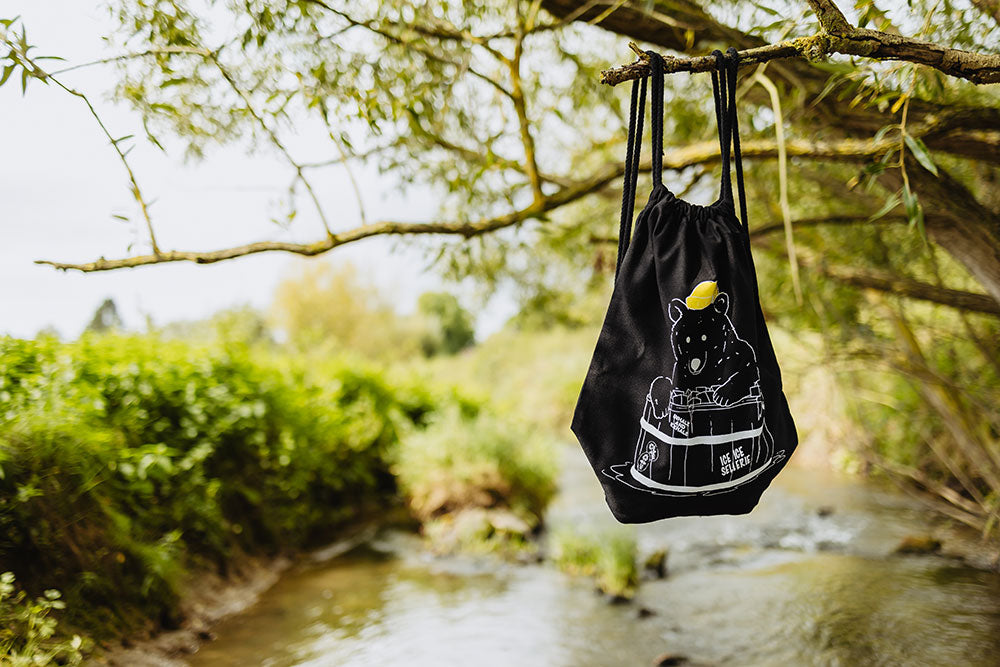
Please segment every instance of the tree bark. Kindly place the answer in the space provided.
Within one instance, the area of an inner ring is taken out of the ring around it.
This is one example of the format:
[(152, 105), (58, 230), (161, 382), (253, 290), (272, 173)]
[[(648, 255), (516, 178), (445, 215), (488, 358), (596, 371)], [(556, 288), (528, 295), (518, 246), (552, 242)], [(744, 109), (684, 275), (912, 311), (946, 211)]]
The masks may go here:
[(969, 312), (976, 312), (993, 315), (1000, 315), (1000, 303), (987, 295), (952, 289), (918, 281), (911, 278), (882, 271), (862, 270), (848, 267), (832, 266), (809, 260), (802, 262), (822, 274), (840, 282), (857, 287), (874, 290), (900, 296), (944, 305)]

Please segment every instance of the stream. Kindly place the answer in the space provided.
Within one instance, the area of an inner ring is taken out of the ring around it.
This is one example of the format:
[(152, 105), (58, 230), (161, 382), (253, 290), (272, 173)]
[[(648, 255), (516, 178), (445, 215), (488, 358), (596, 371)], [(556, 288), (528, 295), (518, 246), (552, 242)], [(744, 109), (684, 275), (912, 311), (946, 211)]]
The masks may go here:
[[(794, 462), (781, 473), (750, 516), (676, 519), (634, 527), (641, 556), (668, 547), (668, 577), (643, 583), (632, 604), (609, 604), (586, 578), (567, 576), (546, 564), (516, 565), (485, 557), (434, 557), (413, 536), (388, 530), (346, 554), (321, 562), (304, 562), (284, 576), (252, 607), (215, 627), (216, 638), (187, 659), (193, 667), (370, 665), (583, 666), (651, 665), (663, 654), (687, 658), (689, 665), (1000, 665), (1000, 574), (963, 565), (957, 560), (934, 555), (896, 556), (891, 552), (903, 537), (928, 533), (928, 512), (905, 495), (831, 473), (795, 467)], [(549, 525), (614, 526), (598, 484), (578, 448), (566, 449), (560, 492), (548, 515)]]

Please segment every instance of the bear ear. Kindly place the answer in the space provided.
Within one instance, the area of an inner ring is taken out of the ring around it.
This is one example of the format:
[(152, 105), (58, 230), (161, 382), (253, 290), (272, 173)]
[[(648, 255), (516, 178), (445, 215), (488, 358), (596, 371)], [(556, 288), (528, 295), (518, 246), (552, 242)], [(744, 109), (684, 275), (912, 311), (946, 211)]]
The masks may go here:
[(676, 324), (682, 316), (683, 312), (682, 308), (686, 307), (682, 300), (675, 298), (668, 304), (668, 315), (671, 321)]
[(712, 307), (718, 312), (722, 314), (726, 314), (729, 306), (729, 299), (727, 294), (723, 292), (719, 292), (713, 302)]

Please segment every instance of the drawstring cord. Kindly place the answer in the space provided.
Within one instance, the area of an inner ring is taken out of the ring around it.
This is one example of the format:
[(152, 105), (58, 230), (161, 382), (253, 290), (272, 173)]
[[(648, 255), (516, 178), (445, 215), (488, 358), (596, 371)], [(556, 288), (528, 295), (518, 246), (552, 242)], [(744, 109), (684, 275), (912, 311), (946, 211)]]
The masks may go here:
[[(654, 188), (662, 184), (663, 139), (664, 67), (663, 56), (648, 50), (652, 74), (633, 81), (631, 96), (618, 250), (615, 275), (617, 276), (631, 240), (633, 215), (641, 150), (647, 79), (651, 77), (652, 176)], [(730, 159), (735, 161), (737, 186), (742, 227), (749, 243), (749, 233), (736, 101), (737, 74), (739, 59), (738, 51), (731, 46), (724, 55), (720, 50), (713, 51), (718, 66), (712, 71), (713, 93), (720, 145), (720, 156), (722, 164), (721, 199), (732, 203), (733, 199)]]
[(633, 81), (625, 168), (618, 251), (616, 266), (616, 278), (630, 241), (639, 161), (641, 151), (643, 119), (644, 115), (647, 84), (647, 77)]
[[(615, 275), (617, 276), (631, 239), (634, 207), (641, 150), (645, 104), (648, 76), (633, 82), (623, 191), (618, 250)], [(662, 183), (663, 90), (663, 58), (654, 52), (649, 52), (652, 68), (652, 100), (651, 123), (653, 135), (653, 175), (654, 187)]]
[(720, 198), (732, 202), (733, 198), (731, 176), (730, 157), (735, 161), (737, 186), (740, 208), (740, 218), (744, 232), (749, 235), (746, 199), (736, 102), (737, 75), (739, 56), (736, 48), (730, 47), (725, 55), (717, 49), (711, 53), (716, 58), (717, 68), (712, 71), (713, 90), (716, 106), (716, 115), (720, 140), (720, 156), (722, 164), (722, 180)]
[(742, 225), (749, 241), (749, 231), (746, 195), (744, 182), (738, 117), (735, 97), (736, 93), (737, 72), (739, 65), (739, 53), (734, 47), (729, 47), (726, 52), (730, 62), (728, 71), (729, 79), (729, 84), (731, 123), (731, 131), (735, 161)]

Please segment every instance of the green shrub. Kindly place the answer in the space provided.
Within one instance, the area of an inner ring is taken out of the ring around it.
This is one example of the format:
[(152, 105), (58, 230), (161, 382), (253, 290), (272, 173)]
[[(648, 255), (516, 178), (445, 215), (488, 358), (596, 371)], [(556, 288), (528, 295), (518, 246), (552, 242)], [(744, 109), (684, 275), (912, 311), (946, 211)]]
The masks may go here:
[(66, 592), (71, 620), (91, 628), (122, 629), (144, 619), (174, 624), (181, 576), (193, 566), (224, 567), (235, 552), (291, 549), (327, 536), (330, 529), (396, 487), (388, 469), (388, 454), (403, 432), (424, 424), (434, 407), (434, 396), (417, 388), (392, 389), (381, 373), (353, 362), (330, 362), (317, 369), (293, 358), (270, 355), (241, 346), (196, 345), (146, 336), (88, 336), (75, 343), (0, 339), (0, 557), (32, 591), (53, 584)]
[(570, 330), (557, 327), (543, 331), (521, 331), (505, 329), (457, 356), (436, 357), (414, 363), (416, 370), (426, 374), (438, 383), (461, 386), (464, 391), (487, 397), (494, 410), (501, 414), (512, 415), (538, 433), (559, 441), (571, 437), (568, 430), (582, 382), (593, 352), (598, 330), (592, 327)]
[(594, 578), (600, 590), (607, 594), (618, 597), (632, 598), (638, 585), (637, 545), (633, 534), (622, 529), (613, 529), (591, 533), (584, 533), (567, 526), (555, 531), (549, 539), (550, 559), (562, 570), (571, 574), (589, 576)]
[(555, 452), (547, 442), (532, 435), (515, 422), (482, 412), (471, 416), (453, 408), (442, 414), (426, 429), (412, 433), (401, 442), (392, 468), (416, 515), (423, 519), (467, 508), (507, 507), (526, 516), (536, 524), (555, 491)]
[(77, 634), (65, 640), (56, 636), (57, 622), (51, 615), (51, 611), (64, 609), (65, 605), (58, 590), (46, 590), (43, 595), (31, 600), (24, 591), (16, 590), (13, 572), (5, 572), (0, 575), (0, 664), (16, 667), (43, 667), (49, 665), (79, 665), (83, 658), (82, 650), (87, 642)]

